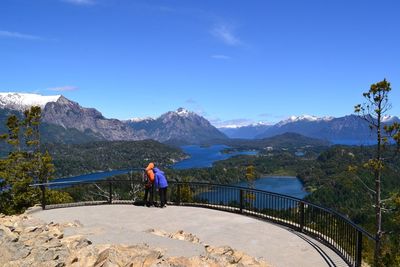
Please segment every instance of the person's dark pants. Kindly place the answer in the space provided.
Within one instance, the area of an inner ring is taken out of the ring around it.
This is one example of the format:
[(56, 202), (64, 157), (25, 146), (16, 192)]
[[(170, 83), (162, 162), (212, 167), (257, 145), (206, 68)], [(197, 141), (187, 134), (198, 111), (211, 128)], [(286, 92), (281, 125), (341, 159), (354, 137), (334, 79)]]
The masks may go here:
[(165, 206), (167, 202), (167, 187), (163, 188), (159, 188), (160, 203), (160, 207), (165, 207)]
[[(145, 187), (145, 191), (144, 200), (146, 206), (149, 206), (154, 205), (154, 186), (152, 185), (149, 187)], [(149, 200), (148, 198), (149, 196)]]

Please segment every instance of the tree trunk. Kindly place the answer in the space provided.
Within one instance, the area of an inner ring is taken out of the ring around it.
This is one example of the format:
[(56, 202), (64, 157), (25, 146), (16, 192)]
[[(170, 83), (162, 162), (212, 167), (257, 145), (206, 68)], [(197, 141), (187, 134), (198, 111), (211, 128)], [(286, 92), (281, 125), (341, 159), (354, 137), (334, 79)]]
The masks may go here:
[(381, 140), (382, 142), (381, 133), (381, 113), (382, 109), (381, 104), (382, 98), (378, 105), (377, 120), (377, 153), (376, 158), (375, 175), (374, 173), (375, 181), (375, 192), (376, 190), (375, 199), (375, 204), (376, 220), (375, 224), (376, 228), (376, 233), (375, 237), (376, 239), (374, 255), (375, 267), (382, 267), (381, 254), (381, 250), (382, 228), (382, 221), (381, 198), (381, 178), (382, 170), (381, 163), (382, 165), (381, 150)]
[(377, 171), (375, 174), (376, 194), (375, 205), (376, 205), (375, 209), (376, 215), (376, 232), (375, 239), (376, 237), (375, 246), (374, 256), (375, 262), (375, 266), (378, 267), (382, 266), (381, 257), (381, 246), (382, 230), (381, 225), (382, 221), (381, 204), (381, 171)]

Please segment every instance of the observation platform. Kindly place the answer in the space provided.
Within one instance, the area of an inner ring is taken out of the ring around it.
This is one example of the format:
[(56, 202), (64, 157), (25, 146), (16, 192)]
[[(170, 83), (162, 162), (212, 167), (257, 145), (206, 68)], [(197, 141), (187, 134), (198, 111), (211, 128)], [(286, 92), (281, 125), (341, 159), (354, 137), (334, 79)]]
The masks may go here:
[[(82, 226), (66, 228), (65, 232), (66, 236), (80, 234), (85, 236), (95, 244), (119, 244), (132, 245), (145, 243), (151, 247), (165, 249), (168, 256), (180, 256), (189, 257), (204, 254), (204, 243), (213, 246), (229, 246), (234, 249), (242, 251), (254, 257), (263, 259), (274, 267), (303, 267), (349, 266), (335, 252), (318, 241), (312, 238), (285, 227), (258, 219), (233, 213), (203, 208), (179, 206), (170, 206), (162, 209), (154, 207), (149, 208), (140, 206), (128, 205), (100, 205), (98, 206), (84, 206), (35, 211), (30, 215), (48, 223), (52, 222), (59, 223), (74, 222)], [(201, 243), (194, 243), (169, 238), (149, 233), (150, 229), (170, 233), (174, 233), (180, 230), (197, 236)]]

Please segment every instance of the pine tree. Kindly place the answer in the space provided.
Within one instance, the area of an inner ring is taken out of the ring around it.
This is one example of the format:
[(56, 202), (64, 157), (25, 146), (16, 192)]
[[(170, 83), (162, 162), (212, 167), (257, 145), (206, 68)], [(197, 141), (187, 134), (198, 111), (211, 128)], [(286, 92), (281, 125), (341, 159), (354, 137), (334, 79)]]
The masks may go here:
[[(34, 106), (24, 112), (24, 118), (22, 121), (15, 115), (11, 115), (7, 121), (8, 133), (1, 135), (0, 138), (11, 147), (11, 151), (6, 159), (0, 159), (0, 177), (4, 180), (2, 185), (3, 189), (0, 194), (0, 199), (2, 202), (0, 206), (0, 211), (8, 214), (21, 213), (27, 208), (40, 202), (45, 188), (43, 186), (40, 191), (39, 188), (30, 186), (34, 183), (45, 183), (52, 179), (55, 170), (51, 157), (47, 151), (43, 154), (40, 149), (40, 133), (39, 129), (41, 116), (41, 107)], [(48, 191), (47, 194), (52, 196), (52, 201), (58, 202), (71, 201), (70, 197), (64, 193), (56, 193)]]
[(382, 217), (383, 203), (381, 194), (382, 190), (381, 186), (382, 182), (382, 173), (385, 167), (385, 161), (382, 156), (383, 150), (387, 144), (390, 136), (399, 145), (400, 143), (399, 128), (398, 124), (383, 126), (383, 118), (391, 107), (389, 100), (389, 93), (391, 90), (391, 84), (384, 79), (383, 81), (371, 85), (369, 92), (362, 93), (366, 101), (364, 104), (359, 104), (355, 106), (355, 112), (361, 116), (364, 120), (368, 122), (370, 128), (376, 135), (377, 146), (376, 146), (375, 157), (364, 164), (364, 168), (371, 170), (374, 176), (375, 184), (375, 188), (368, 190), (374, 194), (375, 222), (375, 247), (374, 256), (375, 266), (383, 266), (382, 257), (382, 240), (384, 232), (382, 228)]

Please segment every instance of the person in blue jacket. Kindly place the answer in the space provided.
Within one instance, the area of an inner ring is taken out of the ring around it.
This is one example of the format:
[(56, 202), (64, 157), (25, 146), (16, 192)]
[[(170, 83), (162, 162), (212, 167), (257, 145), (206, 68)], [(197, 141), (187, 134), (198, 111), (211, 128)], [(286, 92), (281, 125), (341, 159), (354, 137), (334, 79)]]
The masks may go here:
[(155, 177), (154, 181), (154, 185), (157, 189), (158, 188), (160, 199), (160, 207), (163, 208), (166, 206), (167, 200), (167, 192), (168, 184), (166, 176), (164, 172), (157, 168), (154, 168), (153, 170)]

